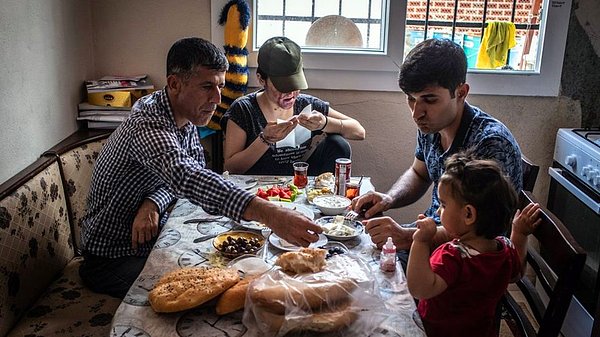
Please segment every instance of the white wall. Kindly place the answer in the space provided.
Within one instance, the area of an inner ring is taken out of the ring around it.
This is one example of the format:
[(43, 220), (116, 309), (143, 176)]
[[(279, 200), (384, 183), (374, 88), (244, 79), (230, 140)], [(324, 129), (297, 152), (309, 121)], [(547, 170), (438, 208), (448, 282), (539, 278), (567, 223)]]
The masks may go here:
[(88, 0), (0, 0), (0, 131), (0, 183), (5, 181), (38, 158), (40, 154), (76, 130), (76, 108), (81, 98), (82, 82), (92, 74), (91, 25)]

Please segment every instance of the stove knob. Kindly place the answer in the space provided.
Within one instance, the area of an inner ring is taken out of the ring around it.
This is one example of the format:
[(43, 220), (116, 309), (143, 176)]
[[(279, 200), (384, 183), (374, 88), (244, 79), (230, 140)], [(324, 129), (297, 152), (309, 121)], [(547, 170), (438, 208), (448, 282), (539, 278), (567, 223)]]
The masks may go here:
[(599, 188), (600, 188), (600, 176), (595, 176), (597, 177), (594, 177), (593, 181), (593, 185), (594, 185)]
[(577, 164), (577, 156), (574, 154), (570, 155), (569, 155), (566, 157), (565, 164), (570, 167), (574, 170), (576, 168)]
[(591, 171), (592, 167), (591, 165), (588, 165), (582, 168), (582, 175), (585, 179), (590, 171)]
[(600, 171), (596, 170), (591, 170), (588, 174), (588, 181), (591, 183), (593, 183), (596, 179), (600, 178)]

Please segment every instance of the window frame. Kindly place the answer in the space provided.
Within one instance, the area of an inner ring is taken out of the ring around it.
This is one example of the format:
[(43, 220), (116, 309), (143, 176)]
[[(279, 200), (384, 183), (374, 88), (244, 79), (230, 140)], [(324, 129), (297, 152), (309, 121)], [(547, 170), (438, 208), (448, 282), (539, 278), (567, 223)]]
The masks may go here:
[[(319, 52), (303, 51), (303, 57), (305, 73), (310, 89), (377, 91), (400, 91), (397, 81), (398, 67), (402, 62), (405, 36), (406, 0), (388, 0), (388, 31), (385, 38), (395, 31), (399, 38), (387, 39), (385, 55), (367, 55), (363, 54), (317, 51)], [(522, 96), (540, 96), (555, 97), (559, 95), (562, 69), (572, 0), (543, 0), (545, 5), (541, 20), (539, 53), (541, 53), (541, 63), (536, 71), (504, 71), (469, 69), (467, 77), (471, 94)], [(211, 0), (211, 40), (218, 46), (223, 47), (223, 27), (218, 24), (220, 12), (228, 0)], [(259, 86), (255, 74), (257, 53), (252, 46), (252, 22), (250, 23), (247, 48), (249, 52), (248, 65), (251, 70), (248, 86), (255, 87)], [(247, 0), (253, 12), (254, 0)]]

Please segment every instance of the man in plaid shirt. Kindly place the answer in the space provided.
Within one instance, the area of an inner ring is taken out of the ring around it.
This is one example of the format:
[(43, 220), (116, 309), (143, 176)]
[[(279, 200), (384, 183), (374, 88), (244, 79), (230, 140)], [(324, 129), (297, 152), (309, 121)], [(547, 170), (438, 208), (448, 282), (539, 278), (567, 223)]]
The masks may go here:
[(159, 223), (165, 221), (164, 211), (177, 198), (185, 198), (212, 214), (222, 214), (237, 221), (241, 219), (254, 220), (264, 223), (278, 235), (291, 243), (306, 246), (317, 240), (320, 227), (298, 212), (272, 204), (236, 186), (205, 167), (203, 152), (195, 126), (207, 124), (220, 100), (228, 63), (223, 53), (208, 41), (198, 38), (184, 38), (172, 45), (167, 57), (167, 84), (164, 88), (138, 100), (133, 107), (129, 118), (114, 131), (103, 148), (94, 169), (88, 201), (88, 211), (83, 220), (82, 239), (85, 259), (79, 271), (84, 283), (95, 291), (122, 298), (142, 270), (159, 231)]

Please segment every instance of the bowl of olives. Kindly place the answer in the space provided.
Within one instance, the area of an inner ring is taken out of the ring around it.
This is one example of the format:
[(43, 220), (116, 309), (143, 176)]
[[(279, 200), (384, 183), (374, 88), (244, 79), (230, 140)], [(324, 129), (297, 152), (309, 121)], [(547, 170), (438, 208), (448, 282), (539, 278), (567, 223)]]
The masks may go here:
[(255, 255), (260, 251), (264, 244), (264, 237), (260, 234), (247, 231), (229, 231), (219, 235), (213, 239), (213, 247), (225, 257), (232, 259), (242, 255), (248, 254)]

